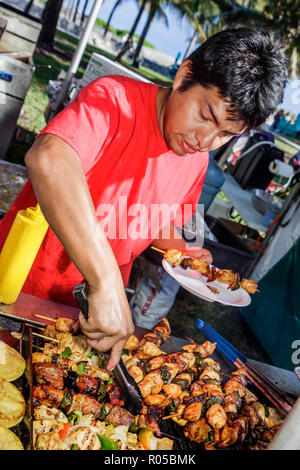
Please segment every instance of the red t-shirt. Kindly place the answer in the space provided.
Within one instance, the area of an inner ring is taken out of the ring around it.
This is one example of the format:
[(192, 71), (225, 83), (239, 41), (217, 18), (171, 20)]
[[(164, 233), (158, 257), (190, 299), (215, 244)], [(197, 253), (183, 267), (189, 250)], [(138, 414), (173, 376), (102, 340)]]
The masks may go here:
[[(193, 205), (193, 211), (199, 199), (208, 163), (208, 153), (196, 153), (192, 155), (180, 156), (169, 150), (159, 130), (157, 117), (156, 102), (157, 86), (121, 76), (107, 76), (96, 80), (84, 88), (75, 100), (54, 118), (41, 133), (49, 133), (58, 136), (70, 145), (79, 156), (99, 221), (107, 236), (117, 260), (125, 285), (127, 284), (133, 260), (149, 245), (155, 236), (167, 221), (158, 216), (160, 204), (179, 204), (181, 208), (167, 222), (173, 221), (180, 226), (191, 217), (191, 209), (179, 216), (184, 204)], [(49, 229), (22, 290), (27, 293), (71, 305), (76, 305), (71, 293), (75, 285), (84, 279), (51, 229)], [(36, 198), (32, 185), (29, 180), (2, 221), (0, 227), (0, 249), (2, 247), (17, 211), (36, 204)]]

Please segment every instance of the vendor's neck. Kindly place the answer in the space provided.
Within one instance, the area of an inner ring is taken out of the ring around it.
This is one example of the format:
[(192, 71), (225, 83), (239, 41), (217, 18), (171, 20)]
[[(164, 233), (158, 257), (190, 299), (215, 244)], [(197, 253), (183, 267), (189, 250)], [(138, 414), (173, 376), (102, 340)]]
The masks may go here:
[(166, 105), (168, 101), (169, 96), (172, 90), (171, 86), (167, 88), (161, 87), (159, 87), (157, 93), (156, 101), (157, 109), (157, 114), (159, 130), (164, 138), (163, 127), (163, 125), (164, 113)]

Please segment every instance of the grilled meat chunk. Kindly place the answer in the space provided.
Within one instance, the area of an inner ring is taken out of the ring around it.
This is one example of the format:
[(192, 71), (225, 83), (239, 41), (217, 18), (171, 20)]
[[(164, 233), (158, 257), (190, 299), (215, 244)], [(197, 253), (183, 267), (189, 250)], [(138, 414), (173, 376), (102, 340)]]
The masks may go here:
[(41, 419), (39, 420), (34, 420), (33, 423), (33, 446), (35, 447), (38, 436), (42, 434), (48, 433), (53, 431), (57, 431), (58, 432), (64, 428), (64, 423), (58, 421), (54, 419)]
[(62, 390), (64, 386), (63, 373), (61, 369), (56, 365), (49, 362), (37, 362), (33, 364), (33, 368), (34, 374), (36, 379), (39, 384), (45, 384), (50, 385), (54, 387), (59, 390)]
[(169, 398), (161, 394), (157, 394), (155, 395), (148, 395), (145, 399), (144, 401), (146, 405), (150, 406), (154, 406), (162, 408), (164, 408), (169, 405), (170, 401)]
[(47, 433), (39, 435), (36, 442), (36, 449), (39, 450), (69, 450), (69, 448), (61, 439), (58, 432), (56, 431), (52, 431)]
[(84, 374), (82, 375), (78, 375), (77, 379), (76, 380), (76, 388), (79, 393), (88, 394), (92, 394), (92, 395), (96, 393), (98, 388), (98, 381), (94, 378)]
[(164, 384), (163, 380), (161, 376), (161, 371), (158, 369), (153, 371), (146, 375), (142, 381), (138, 385), (141, 391), (142, 397), (144, 398), (148, 395), (154, 394), (158, 394), (161, 391)]
[(49, 385), (37, 385), (33, 387), (33, 405), (45, 405), (51, 407), (57, 407), (63, 399), (64, 394), (63, 390), (59, 390)]
[(227, 417), (225, 412), (223, 408), (219, 403), (216, 403), (211, 406), (208, 409), (206, 413), (206, 418), (208, 422), (213, 428), (215, 431), (221, 429), (227, 422)]
[(197, 401), (186, 406), (183, 416), (184, 419), (192, 422), (193, 421), (198, 421), (201, 415), (202, 408), (202, 404), (203, 405), (201, 401)]
[(175, 352), (177, 353), (168, 354), (166, 357), (166, 362), (176, 364), (178, 367), (178, 372), (180, 373), (188, 369), (192, 368), (195, 362), (195, 357), (193, 353), (187, 352)]
[(102, 405), (93, 397), (89, 395), (78, 393), (73, 396), (71, 407), (68, 410), (68, 414), (75, 410), (80, 410), (84, 415), (87, 414), (92, 414), (97, 418), (99, 418)]
[(199, 444), (205, 441), (211, 437), (213, 433), (213, 431), (209, 424), (206, 422), (205, 418), (200, 418), (199, 420), (192, 422), (187, 423), (187, 424), (184, 429), (184, 435), (190, 440)]
[(127, 426), (129, 428), (135, 419), (134, 416), (125, 409), (120, 407), (116, 405), (111, 407), (108, 414), (105, 419), (105, 423), (106, 422), (110, 424), (113, 424), (114, 426), (123, 425)]
[(137, 383), (141, 382), (143, 380), (144, 376), (143, 370), (139, 367), (136, 365), (134, 365), (129, 368), (129, 371), (131, 375), (132, 375), (136, 382)]
[(67, 418), (64, 414), (63, 412), (56, 408), (52, 408), (45, 405), (39, 405), (41, 406), (36, 406), (34, 409), (34, 419), (36, 420), (51, 419), (58, 421), (56, 422), (66, 423), (68, 422)]
[(85, 426), (75, 426), (69, 430), (67, 436), (64, 441), (65, 445), (67, 445), (70, 449), (75, 443), (78, 447), (78, 450), (100, 450), (101, 446), (100, 442), (96, 434), (89, 427)]

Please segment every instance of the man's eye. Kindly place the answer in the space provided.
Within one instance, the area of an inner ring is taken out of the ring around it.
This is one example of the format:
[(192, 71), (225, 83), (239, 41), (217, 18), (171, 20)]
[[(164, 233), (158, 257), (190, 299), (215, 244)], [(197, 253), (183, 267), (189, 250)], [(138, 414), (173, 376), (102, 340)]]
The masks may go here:
[(204, 116), (202, 112), (200, 112), (200, 116), (202, 120), (206, 121), (210, 121), (209, 120), (208, 118)]

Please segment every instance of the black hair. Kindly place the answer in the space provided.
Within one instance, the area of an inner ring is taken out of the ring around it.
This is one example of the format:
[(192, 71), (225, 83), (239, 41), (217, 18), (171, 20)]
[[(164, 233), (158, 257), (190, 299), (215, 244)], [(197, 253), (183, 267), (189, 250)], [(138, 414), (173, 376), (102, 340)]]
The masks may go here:
[(191, 62), (190, 72), (181, 85), (178, 91), (183, 92), (195, 85), (199, 84), (207, 88), (215, 86), (219, 89), (221, 97), (228, 102), (228, 112), (231, 119), (245, 122), (249, 129), (256, 127), (264, 122), (276, 109), (283, 98), (283, 91), (287, 81), (286, 58), (282, 51), (281, 40), (270, 32), (265, 32), (247, 28), (238, 28), (221, 31), (210, 37), (196, 50), (188, 58)]

